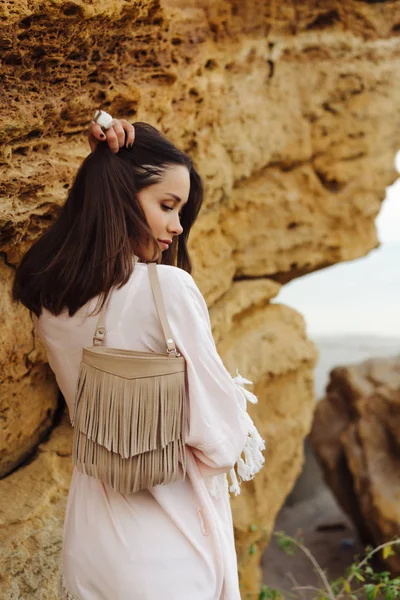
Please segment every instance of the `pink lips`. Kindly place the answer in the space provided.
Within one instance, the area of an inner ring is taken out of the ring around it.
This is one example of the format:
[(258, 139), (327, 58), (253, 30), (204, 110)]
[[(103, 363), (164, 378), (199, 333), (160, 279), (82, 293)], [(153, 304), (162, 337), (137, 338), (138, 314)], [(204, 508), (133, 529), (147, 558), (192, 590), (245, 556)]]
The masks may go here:
[(169, 240), (163, 240), (159, 239), (158, 241), (164, 246), (164, 249), (168, 249), (170, 244), (173, 242)]

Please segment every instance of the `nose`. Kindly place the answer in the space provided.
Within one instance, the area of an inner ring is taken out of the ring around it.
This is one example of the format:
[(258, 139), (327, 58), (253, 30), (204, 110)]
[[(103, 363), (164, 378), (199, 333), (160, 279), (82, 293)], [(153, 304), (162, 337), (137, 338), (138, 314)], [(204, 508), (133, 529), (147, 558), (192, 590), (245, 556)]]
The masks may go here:
[(180, 219), (178, 213), (174, 212), (174, 213), (171, 217), (168, 228), (169, 232), (174, 235), (179, 235), (183, 232), (183, 228), (180, 222)]

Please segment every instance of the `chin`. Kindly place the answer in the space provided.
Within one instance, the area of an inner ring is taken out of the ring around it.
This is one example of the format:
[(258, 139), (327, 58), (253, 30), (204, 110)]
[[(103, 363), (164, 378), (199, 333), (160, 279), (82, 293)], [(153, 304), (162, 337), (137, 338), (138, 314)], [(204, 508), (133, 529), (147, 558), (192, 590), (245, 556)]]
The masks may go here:
[(149, 248), (144, 248), (142, 247), (136, 252), (135, 253), (139, 258), (145, 262), (156, 261), (156, 262), (161, 258), (162, 254), (162, 249), (158, 246), (157, 245), (158, 255), (159, 256), (154, 256), (154, 252)]

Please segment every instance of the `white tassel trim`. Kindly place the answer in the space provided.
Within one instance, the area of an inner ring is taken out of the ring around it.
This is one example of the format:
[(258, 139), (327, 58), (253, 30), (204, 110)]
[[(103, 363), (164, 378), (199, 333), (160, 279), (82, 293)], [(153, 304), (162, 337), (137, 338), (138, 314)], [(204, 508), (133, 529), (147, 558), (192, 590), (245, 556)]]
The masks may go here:
[(235, 378), (233, 378), (233, 381), (237, 386), (246, 399), (248, 401), (254, 404), (258, 403), (258, 399), (253, 393), (248, 390), (244, 389), (244, 384), (253, 384), (253, 382), (241, 376), (237, 370), (237, 374)]
[[(243, 415), (248, 427), (248, 436), (243, 450), (244, 458), (240, 456), (234, 468), (229, 471), (229, 477), (232, 483), (228, 486), (229, 492), (236, 495), (240, 495), (240, 483), (243, 481), (250, 481), (260, 471), (265, 461), (262, 451), (266, 449), (265, 442), (261, 437), (249, 414), (243, 410)], [(241, 376), (237, 369), (237, 374), (233, 381), (247, 401), (255, 404), (259, 401), (254, 394), (244, 388), (244, 384), (252, 384), (253, 382)], [(216, 477), (208, 478), (207, 486), (211, 496), (218, 497), (215, 490), (217, 486)]]

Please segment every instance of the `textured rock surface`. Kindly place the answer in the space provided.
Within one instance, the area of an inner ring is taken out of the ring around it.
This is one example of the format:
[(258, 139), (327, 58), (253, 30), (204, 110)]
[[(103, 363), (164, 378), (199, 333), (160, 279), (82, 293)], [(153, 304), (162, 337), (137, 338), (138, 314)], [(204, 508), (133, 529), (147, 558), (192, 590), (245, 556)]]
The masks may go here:
[(0, 526), (1, 530), (0, 555), (0, 598), (7, 600), (56, 600), (55, 586), (62, 540), (62, 528), (71, 473), (71, 429), (68, 418), (64, 416), (62, 422), (53, 430), (50, 440), (38, 446), (37, 452), (30, 462), (0, 481)]
[(377, 243), (373, 222), (383, 196), (384, 187), (394, 179), (393, 156), (398, 144), (400, 78), (398, 74), (400, 8), (396, 2), (373, 4), (358, 1), (313, 3), (246, 0), (241, 2), (194, 0), (100, 2), (59, 1), (2, 6), (0, 44), (3, 49), (3, 91), (0, 99), (3, 118), (0, 127), (2, 181), (0, 185), (2, 238), (0, 249), (6, 251), (9, 262), (14, 263), (57, 210), (79, 162), (88, 150), (82, 131), (86, 127), (92, 106), (99, 104), (117, 114), (158, 124), (178, 144), (192, 153), (207, 183), (207, 206), (197, 228), (194, 243), (198, 273), (210, 303), (228, 289), (234, 276), (271, 276), (286, 279), (338, 261), (362, 255)]
[[(324, 471), (324, 476), (342, 506), (355, 522), (365, 543), (371, 543), (375, 546), (400, 536), (400, 357), (392, 359), (375, 359), (353, 366), (336, 368), (332, 371), (326, 397), (318, 404), (311, 435), (311, 441)], [(400, 573), (400, 556), (387, 558), (388, 566), (395, 572)]]
[(57, 403), (58, 390), (53, 376), (46, 362), (46, 358), (37, 339), (33, 337), (32, 324), (29, 313), (24, 307), (13, 307), (9, 293), (14, 271), (0, 258), (0, 312), (2, 319), (0, 342), (0, 477), (16, 468), (32, 451), (51, 427)]
[[(114, 114), (155, 124), (192, 155), (206, 183), (207, 199), (191, 242), (197, 280), (211, 308), (220, 351), (227, 364), (253, 379), (261, 399), (253, 414), (269, 440), (271, 453), (266, 471), (234, 503), (242, 581), (253, 590), (257, 577), (254, 568), (276, 513), (300, 468), (302, 440), (308, 428), (312, 410), (311, 371), (314, 352), (304, 337), (302, 319), (284, 307), (268, 304), (268, 298), (277, 292), (276, 284), (332, 263), (361, 256), (377, 244), (373, 222), (388, 184), (394, 179), (393, 158), (398, 145), (400, 79), (398, 75), (400, 10), (396, 1), (373, 3), (356, 0), (285, 2), (277, 0), (92, 0), (49, 0), (16, 3), (10, 0), (0, 6), (1, 89), (0, 156), (0, 251), (5, 256), (0, 271), (5, 290), (9, 289), (13, 265), (55, 216), (81, 160), (88, 152), (84, 131), (94, 108), (100, 105)], [(14, 468), (50, 426), (55, 404), (54, 383), (46, 379), (41, 352), (31, 352), (32, 338), (29, 316), (2, 297), (0, 315), (7, 322), (0, 345), (4, 394), (0, 400), (0, 433), (10, 436), (5, 449), (0, 445), (0, 472)], [(49, 510), (46, 493), (36, 505), (43, 532), (56, 541), (61, 523)], [(51, 597), (41, 585), (41, 568), (21, 550), (26, 559), (24, 577), (47, 598)], [(55, 489), (57, 450), (42, 451), (50, 454), (43, 466), (43, 486)], [(28, 491), (30, 472), (35, 479), (35, 460), (43, 460), (41, 452), (33, 462), (0, 482), (1, 487), (21, 476)], [(27, 542), (45, 554), (57, 548), (34, 534)], [(15, 576), (8, 597), (23, 598), (26, 589)], [(54, 514), (62, 515), (64, 478), (55, 497)], [(27, 503), (19, 507), (20, 523), (30, 514)], [(258, 530), (247, 536), (247, 527), (258, 518)], [(24, 546), (22, 527), (14, 541)], [(253, 538), (258, 549), (245, 553)], [(13, 512), (5, 521), (14, 523)]]

